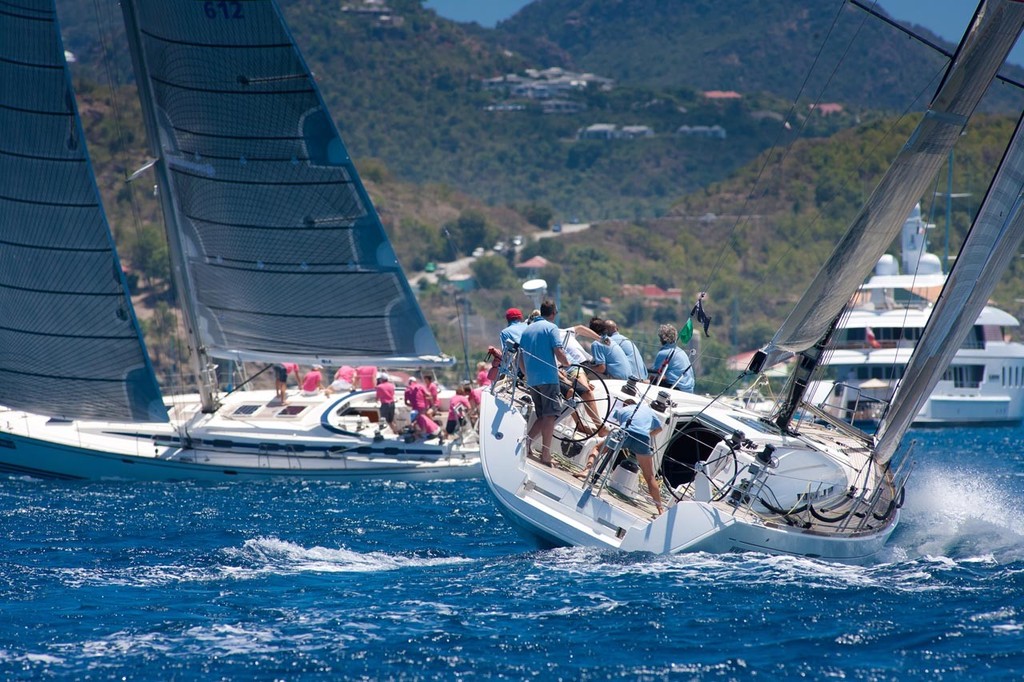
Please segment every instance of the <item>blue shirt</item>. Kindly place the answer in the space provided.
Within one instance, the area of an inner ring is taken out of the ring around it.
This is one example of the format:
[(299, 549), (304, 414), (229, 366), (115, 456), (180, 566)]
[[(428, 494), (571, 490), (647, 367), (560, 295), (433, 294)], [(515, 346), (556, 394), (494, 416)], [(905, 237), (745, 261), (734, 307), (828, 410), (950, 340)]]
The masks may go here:
[(519, 342), (523, 332), (528, 326), (523, 320), (518, 320), (513, 322), (500, 332), (500, 345), (502, 350), (507, 350), (515, 343)]
[(660, 374), (663, 366), (667, 362), (667, 367), (663, 379), (664, 383), (674, 384), (676, 390), (684, 391), (693, 393), (694, 387), (694, 375), (686, 351), (673, 344), (665, 344), (656, 356), (651, 371), (653, 376)]
[[(642, 442), (650, 444), (649, 440), (650, 432), (663, 426), (661, 420), (646, 403), (623, 405), (613, 410), (610, 416), (611, 420), (626, 428), (628, 433)], [(625, 424), (629, 421), (628, 428)]]
[(537, 386), (547, 384), (557, 384), (559, 380), (557, 369), (557, 362), (554, 349), (562, 347), (560, 330), (552, 322), (542, 319), (527, 326), (520, 337), (520, 345), (526, 376), (527, 386)]
[(630, 374), (641, 380), (645, 378), (646, 373), (646, 366), (640, 351), (632, 341), (617, 331), (609, 337), (613, 343), (622, 349), (630, 365)]
[(591, 352), (595, 365), (605, 365), (605, 374), (614, 379), (628, 379), (632, 371), (631, 366), (623, 350), (616, 344), (606, 345), (602, 339), (594, 342), (591, 347)]

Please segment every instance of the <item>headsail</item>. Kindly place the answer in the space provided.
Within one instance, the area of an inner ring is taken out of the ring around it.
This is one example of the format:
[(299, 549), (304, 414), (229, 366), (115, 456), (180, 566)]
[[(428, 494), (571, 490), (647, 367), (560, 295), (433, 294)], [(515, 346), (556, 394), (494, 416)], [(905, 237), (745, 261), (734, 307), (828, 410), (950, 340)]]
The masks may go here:
[(142, 339), (88, 157), (52, 0), (21, 0), (0, 5), (0, 204), (0, 404), (42, 414), (72, 418), (145, 421), (167, 421), (167, 414)]
[(942, 375), (980, 314), (1003, 273), (1017, 255), (1024, 233), (1024, 117), (1022, 117), (970, 231), (952, 268), (943, 289), (894, 395), (891, 409), (883, 418), (877, 431), (878, 443), (876, 450), (881, 458), (888, 459), (894, 453), (901, 439)]
[(813, 347), (825, 334), (896, 236), (914, 205), (930, 186), (976, 106), (1019, 36), (1024, 19), (1024, 3), (1007, 0), (989, 0), (980, 5), (926, 114), (832, 254), (765, 350), (769, 354), (784, 352), (799, 352)]
[(246, 360), (348, 361), (363, 360), (384, 364), (436, 362), (441, 353), (311, 74), (272, 0), (214, 3), (174, 0), (133, 0), (124, 6), (144, 108), (149, 110), (151, 144), (155, 144), (168, 229), (178, 231), (181, 262), (175, 265), (200, 343), (210, 355)]

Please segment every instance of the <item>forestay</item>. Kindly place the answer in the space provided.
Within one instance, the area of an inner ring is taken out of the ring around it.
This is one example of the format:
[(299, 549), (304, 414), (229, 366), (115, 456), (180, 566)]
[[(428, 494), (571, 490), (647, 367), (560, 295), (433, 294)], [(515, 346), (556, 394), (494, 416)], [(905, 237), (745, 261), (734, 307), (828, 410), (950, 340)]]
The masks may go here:
[(1024, 134), (1022, 117), (970, 231), (950, 272), (945, 285), (894, 395), (890, 409), (879, 424), (877, 452), (882, 459), (890, 458), (921, 407), (932, 391), (981, 313), (1000, 278), (1017, 254), (1024, 232)]
[(269, 0), (217, 3), (174, 0), (134, 0), (125, 12), (144, 104), (158, 130), (158, 171), (169, 230), (177, 230), (180, 247), (178, 273), (199, 341), (210, 355), (246, 360), (290, 360), (328, 362), (422, 363), (437, 359), (441, 354), (310, 72), (287, 29), (277, 6)]
[(831, 325), (895, 238), (914, 205), (930, 186), (976, 106), (1019, 36), (1024, 19), (1024, 4), (1010, 0), (992, 0), (980, 6), (946, 73), (945, 77), (922, 120), (815, 279), (765, 350), (770, 356), (806, 350), (822, 339)]
[(0, 404), (40, 414), (64, 417), (166, 422), (167, 415), (141, 336), (88, 157), (52, 0), (21, 0), (0, 7), (0, 196)]

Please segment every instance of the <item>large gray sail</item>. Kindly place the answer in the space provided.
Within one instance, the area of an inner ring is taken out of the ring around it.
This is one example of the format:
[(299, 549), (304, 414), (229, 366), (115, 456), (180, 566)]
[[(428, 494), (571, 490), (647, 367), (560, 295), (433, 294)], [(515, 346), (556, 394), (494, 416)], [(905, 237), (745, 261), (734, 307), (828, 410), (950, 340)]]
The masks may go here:
[(310, 73), (286, 27), (278, 7), (270, 0), (208, 3), (177, 0), (134, 0), (125, 12), (144, 106), (150, 110), (151, 137), (156, 142), (168, 229), (179, 231), (183, 304), (191, 306), (199, 344), (211, 355), (245, 360), (360, 361), (397, 364), (436, 361), (441, 353)]
[(821, 339), (896, 236), (914, 205), (930, 186), (976, 106), (1016, 41), (1024, 24), (1024, 4), (1010, 0), (993, 0), (981, 4), (950, 65), (943, 81), (926, 114), (828, 260), (766, 349), (770, 353), (799, 352), (810, 348)]
[(50, 416), (110, 420), (167, 421), (167, 415), (132, 307), (90, 163), (70, 81), (53, 0), (20, 0), (0, 3), (0, 265), (0, 404)]
[(891, 408), (878, 426), (876, 452), (884, 459), (889, 459), (978, 318), (1003, 273), (1018, 253), (1024, 232), (1024, 123), (1022, 118), (946, 282), (894, 395)]

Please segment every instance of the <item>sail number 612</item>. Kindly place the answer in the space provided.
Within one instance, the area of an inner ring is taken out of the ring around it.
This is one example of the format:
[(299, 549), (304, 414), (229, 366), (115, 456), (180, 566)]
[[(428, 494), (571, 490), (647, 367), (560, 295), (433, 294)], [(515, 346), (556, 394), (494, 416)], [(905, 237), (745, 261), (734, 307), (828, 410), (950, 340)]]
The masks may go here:
[(204, 12), (206, 17), (210, 19), (216, 19), (220, 18), (229, 19), (239, 19), (244, 18), (242, 10), (242, 3), (236, 0), (226, 1), (223, 0), (218, 2), (208, 1), (204, 3)]

